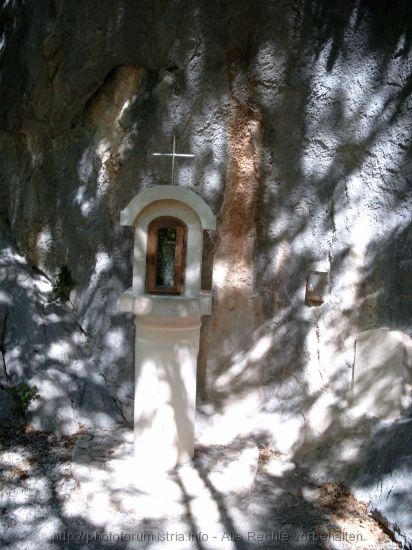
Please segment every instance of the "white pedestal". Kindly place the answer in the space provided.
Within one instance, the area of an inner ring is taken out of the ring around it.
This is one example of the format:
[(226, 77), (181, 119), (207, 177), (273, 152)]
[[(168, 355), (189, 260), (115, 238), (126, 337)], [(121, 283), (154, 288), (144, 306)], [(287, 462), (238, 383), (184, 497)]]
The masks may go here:
[(141, 318), (136, 317), (135, 356), (135, 405), (134, 414), (135, 458), (143, 467), (167, 469), (191, 460), (194, 450), (194, 432), (196, 389), (196, 371), (199, 342), (200, 318), (185, 319), (183, 324), (180, 319), (166, 318), (162, 319), (163, 323), (146, 324)]
[(197, 299), (179, 296), (157, 296), (147, 295), (136, 297), (129, 291), (123, 294), (122, 309), (132, 311), (135, 316), (135, 383), (134, 428), (135, 464), (140, 473), (160, 471), (166, 471), (191, 460), (194, 452), (197, 356), (199, 348), (199, 338), (202, 315), (210, 312), (211, 293), (204, 293)]

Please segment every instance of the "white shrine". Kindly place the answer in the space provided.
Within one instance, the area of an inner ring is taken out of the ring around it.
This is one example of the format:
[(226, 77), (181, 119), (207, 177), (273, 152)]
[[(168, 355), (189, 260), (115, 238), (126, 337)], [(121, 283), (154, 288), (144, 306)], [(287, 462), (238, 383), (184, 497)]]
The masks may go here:
[(133, 259), (133, 286), (121, 296), (120, 310), (133, 313), (135, 322), (135, 389), (134, 412), (134, 453), (136, 466), (144, 470), (167, 470), (191, 460), (194, 454), (197, 354), (198, 356), (201, 316), (211, 314), (211, 292), (201, 290), (201, 271), (203, 240), (203, 231), (215, 229), (216, 223), (215, 216), (207, 204), (193, 191), (172, 185), (161, 185), (145, 190), (135, 196), (121, 213), (121, 225), (135, 227), (135, 235)]

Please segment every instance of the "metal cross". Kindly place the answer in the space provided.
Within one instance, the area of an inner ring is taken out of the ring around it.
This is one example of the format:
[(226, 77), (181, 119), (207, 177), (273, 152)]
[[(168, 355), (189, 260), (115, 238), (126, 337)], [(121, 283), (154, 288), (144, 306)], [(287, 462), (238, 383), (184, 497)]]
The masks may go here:
[(171, 183), (173, 186), (174, 182), (174, 175), (175, 159), (176, 157), (180, 157), (191, 158), (195, 156), (194, 154), (180, 154), (176, 153), (175, 140), (175, 135), (173, 135), (173, 149), (172, 153), (154, 153), (151, 155), (156, 156), (163, 156), (172, 157), (172, 170)]

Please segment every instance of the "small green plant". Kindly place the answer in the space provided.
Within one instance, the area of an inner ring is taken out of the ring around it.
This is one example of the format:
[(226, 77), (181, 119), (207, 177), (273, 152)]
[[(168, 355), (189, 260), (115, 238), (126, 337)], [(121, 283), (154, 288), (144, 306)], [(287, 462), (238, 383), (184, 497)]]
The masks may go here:
[(70, 297), (70, 292), (76, 287), (76, 283), (72, 276), (68, 267), (64, 265), (60, 269), (48, 299), (49, 302), (59, 302), (63, 303), (69, 301)]
[(14, 400), (16, 407), (17, 411), (21, 417), (25, 417), (29, 406), (31, 402), (39, 397), (39, 393), (37, 385), (31, 386), (25, 382), (19, 382), (18, 384), (5, 388), (4, 388), (7, 392), (11, 394)]

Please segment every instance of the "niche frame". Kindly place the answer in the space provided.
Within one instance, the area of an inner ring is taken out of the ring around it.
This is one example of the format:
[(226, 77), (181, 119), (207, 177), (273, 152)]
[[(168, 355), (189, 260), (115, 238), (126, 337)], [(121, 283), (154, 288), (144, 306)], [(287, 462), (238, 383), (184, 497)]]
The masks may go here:
[[(190, 298), (200, 300), (202, 314), (207, 314), (211, 304), (211, 293), (201, 291), (201, 272), (203, 241), (203, 230), (216, 230), (216, 218), (209, 206), (201, 197), (189, 189), (170, 185), (160, 185), (143, 190), (134, 197), (121, 213), (120, 220), (121, 225), (134, 227), (135, 233), (133, 256), (133, 287), (124, 293), (121, 309), (125, 311), (141, 309), (139, 304), (147, 298), (152, 301), (147, 304), (147, 313), (153, 312), (158, 300), (176, 300), (180, 302)], [(152, 221), (163, 216), (170, 216), (179, 220), (187, 226), (187, 233), (185, 257), (185, 263), (183, 267), (184, 279), (180, 294), (153, 293), (147, 291), (146, 281), (147, 259), (148, 231), (149, 226)]]
[[(153, 219), (149, 224), (147, 231), (146, 279), (146, 292), (152, 294), (160, 294), (181, 295), (184, 288), (186, 259), (187, 225), (180, 219), (173, 216), (161, 216)], [(159, 260), (159, 249), (160, 239), (159, 232), (163, 229), (175, 229), (175, 236), (173, 284), (167, 287), (158, 285), (159, 273), (161, 266)]]

